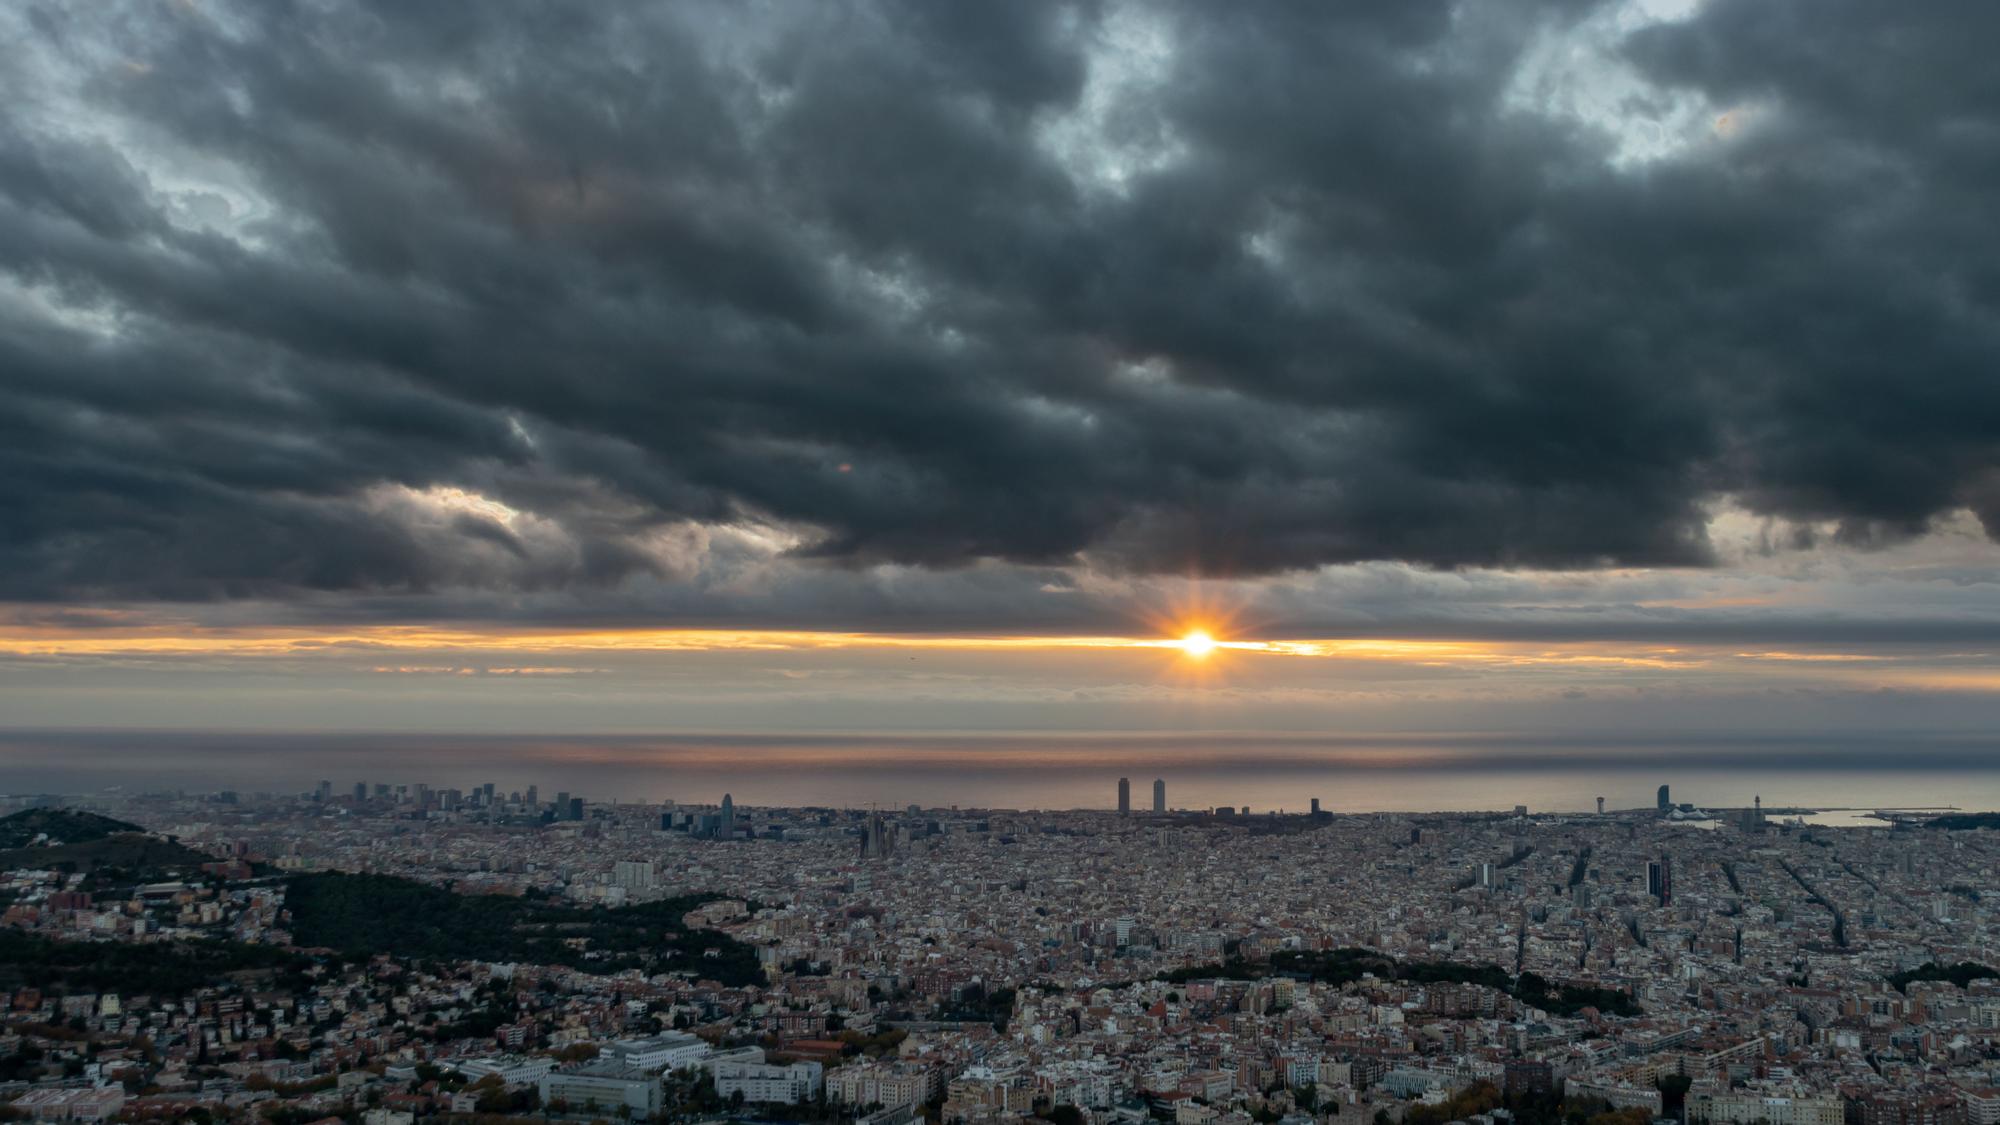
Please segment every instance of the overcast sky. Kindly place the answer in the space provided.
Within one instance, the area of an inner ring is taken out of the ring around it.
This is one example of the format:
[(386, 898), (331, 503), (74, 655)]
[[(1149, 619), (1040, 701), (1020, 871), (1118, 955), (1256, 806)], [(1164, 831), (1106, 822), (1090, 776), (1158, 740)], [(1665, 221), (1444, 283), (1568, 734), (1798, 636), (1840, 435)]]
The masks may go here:
[[(0, 725), (541, 730), (1442, 729), (1990, 729), (2000, 722), (2000, 316), (2000, 7), (1985, 0), (1550, 0), (1048, 3), (26, 3), (0, 11)], [(1199, 663), (1144, 643), (1199, 625), (1247, 645)]]

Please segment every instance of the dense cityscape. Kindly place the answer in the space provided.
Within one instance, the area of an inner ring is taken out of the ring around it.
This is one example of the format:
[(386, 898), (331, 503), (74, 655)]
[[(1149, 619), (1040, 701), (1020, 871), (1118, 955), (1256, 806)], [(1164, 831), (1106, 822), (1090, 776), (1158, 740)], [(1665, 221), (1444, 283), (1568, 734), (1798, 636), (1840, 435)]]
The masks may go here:
[(355, 1120), (390, 1125), (439, 1114), (573, 1119), (746, 1120), (1173, 1125), (1686, 1121), (1784, 1125), (1985, 1125), (2000, 1120), (2000, 985), (1985, 899), (2000, 883), (2000, 845), (1984, 817), (1886, 813), (1871, 828), (1810, 825), (1794, 810), (1674, 805), (1590, 813), (1306, 814), (1170, 807), (1163, 779), (1138, 808), (1119, 778), (1116, 809), (1047, 812), (968, 808), (840, 809), (599, 802), (568, 794), (362, 782), (295, 794), (216, 792), (13, 798), (5, 826), (0, 1095), (12, 1116), (40, 1120)]

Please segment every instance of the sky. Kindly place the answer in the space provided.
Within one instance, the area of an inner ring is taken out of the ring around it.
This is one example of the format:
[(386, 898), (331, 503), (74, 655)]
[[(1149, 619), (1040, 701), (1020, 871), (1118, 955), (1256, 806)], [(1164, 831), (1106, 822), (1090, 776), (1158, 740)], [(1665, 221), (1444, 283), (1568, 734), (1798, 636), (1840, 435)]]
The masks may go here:
[[(1980, 735), (2000, 725), (2000, 208), (1999, 5), (1858, 0), (1373, 0), (1225, 5), (1204, 2), (473, 4), (23, 1), (0, 11), (0, 727), (10, 729), (933, 737), (1002, 732), (1460, 733), (1505, 756), (1549, 740), (1833, 736), (1890, 754), (1914, 737)], [(1201, 657), (1173, 642), (1198, 629), (1222, 643)]]

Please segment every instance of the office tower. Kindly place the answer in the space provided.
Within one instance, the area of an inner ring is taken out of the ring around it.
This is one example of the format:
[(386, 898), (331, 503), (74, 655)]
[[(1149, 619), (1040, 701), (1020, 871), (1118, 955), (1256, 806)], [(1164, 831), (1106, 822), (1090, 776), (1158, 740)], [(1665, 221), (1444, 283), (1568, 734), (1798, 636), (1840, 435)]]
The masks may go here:
[(1311, 816), (1318, 817), (1321, 811), (1319, 798), (1315, 797), (1310, 800), (1310, 806)]
[(1603, 815), (1604, 809), (1605, 798), (1601, 796), (1596, 798), (1596, 810), (1598, 815)]
[(366, 801), (367, 797), (367, 784), (364, 782), (356, 782), (354, 786), (353, 795), (354, 803), (359, 804)]
[(735, 835), (735, 814), (732, 796), (726, 792), (722, 799), (720, 817), (719, 836), (724, 839), (733, 839)]
[(527, 789), (525, 795), (525, 803), (532, 808), (539, 806), (539, 800), (538, 785), (531, 784)]
[(1670, 905), (1672, 896), (1670, 855), (1663, 854), (1659, 860), (1648, 863), (1648, 893), (1658, 899), (1661, 906)]
[(1163, 814), (1166, 810), (1166, 785), (1163, 779), (1156, 779), (1153, 783), (1153, 812)]
[(1121, 777), (1118, 781), (1118, 813), (1122, 816), (1130, 816), (1130, 784), (1128, 778)]
[(569, 807), (569, 795), (567, 791), (558, 791), (555, 798), (555, 820), (567, 819), (567, 811)]
[(1657, 810), (1663, 812), (1670, 810), (1670, 794), (1669, 785), (1661, 784), (1657, 792)]
[(330, 801), (332, 797), (332, 783), (328, 780), (320, 780), (316, 788), (315, 799), (323, 803)]

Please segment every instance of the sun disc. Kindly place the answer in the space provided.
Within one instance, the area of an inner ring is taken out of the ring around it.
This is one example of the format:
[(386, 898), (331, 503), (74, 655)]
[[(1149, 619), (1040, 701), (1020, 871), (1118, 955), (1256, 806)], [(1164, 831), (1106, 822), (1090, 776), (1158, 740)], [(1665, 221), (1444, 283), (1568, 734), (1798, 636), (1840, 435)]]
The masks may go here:
[(1197, 630), (1189, 633), (1181, 638), (1180, 645), (1188, 656), (1198, 659), (1206, 657), (1216, 648), (1216, 642), (1206, 631)]

